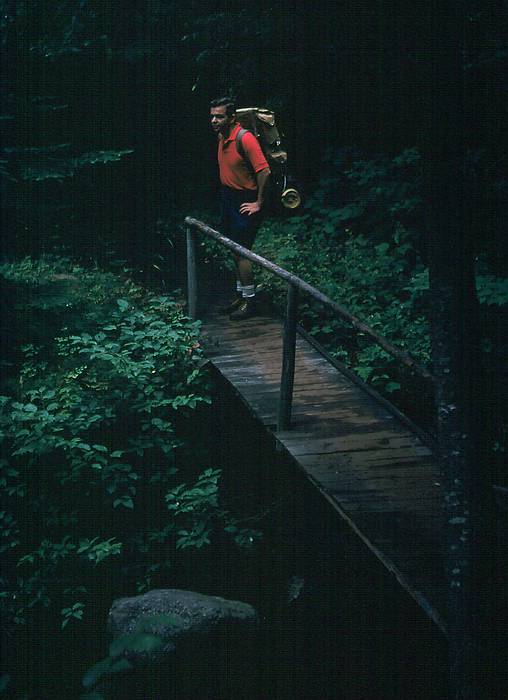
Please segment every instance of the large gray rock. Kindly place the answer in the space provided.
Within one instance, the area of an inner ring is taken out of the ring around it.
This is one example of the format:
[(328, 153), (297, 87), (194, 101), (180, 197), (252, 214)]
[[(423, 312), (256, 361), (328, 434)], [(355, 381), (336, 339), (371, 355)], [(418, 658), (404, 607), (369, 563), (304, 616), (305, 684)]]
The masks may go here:
[(221, 657), (241, 654), (241, 647), (247, 645), (256, 633), (258, 624), (258, 615), (253, 607), (245, 603), (185, 590), (171, 589), (159, 589), (137, 596), (119, 599), (114, 602), (109, 613), (108, 626), (113, 640), (138, 633), (140, 629), (146, 634), (155, 635), (163, 640), (163, 645), (154, 650), (142, 651), (127, 649), (124, 654), (134, 667), (141, 662), (152, 661), (163, 656), (166, 660), (177, 656), (180, 662), (183, 658), (195, 666), (198, 661), (204, 666), (217, 663)]

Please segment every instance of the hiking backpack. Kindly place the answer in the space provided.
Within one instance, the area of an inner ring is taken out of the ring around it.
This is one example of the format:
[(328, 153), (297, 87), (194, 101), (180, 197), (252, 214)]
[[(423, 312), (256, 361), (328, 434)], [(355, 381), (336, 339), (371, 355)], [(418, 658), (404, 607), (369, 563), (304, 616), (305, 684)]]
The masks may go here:
[(301, 194), (293, 182), (287, 171), (287, 153), (282, 147), (280, 134), (276, 125), (274, 112), (265, 108), (249, 107), (236, 109), (236, 117), (241, 127), (236, 138), (236, 146), (238, 152), (244, 159), (245, 155), (242, 144), (242, 137), (248, 130), (256, 137), (270, 167), (272, 196), (275, 203), (282, 205), (285, 209), (294, 210), (301, 206), (302, 202)]

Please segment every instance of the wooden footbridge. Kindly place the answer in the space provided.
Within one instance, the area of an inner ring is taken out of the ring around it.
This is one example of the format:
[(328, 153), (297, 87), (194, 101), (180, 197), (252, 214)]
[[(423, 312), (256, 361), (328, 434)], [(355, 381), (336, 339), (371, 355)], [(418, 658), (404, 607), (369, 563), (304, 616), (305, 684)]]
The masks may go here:
[(299, 332), (296, 325), (296, 310), (299, 292), (306, 292), (333, 309), (403, 362), (430, 379), (429, 373), (363, 323), (303, 281), (235, 243), (195, 219), (187, 218), (188, 288), (190, 315), (196, 315), (196, 288), (194, 238), (196, 234), (209, 236), (283, 278), (288, 282), (287, 314), (284, 324), (270, 317), (258, 316), (236, 323), (221, 315), (212, 306), (203, 321), (203, 335), (207, 357), (266, 428), (273, 432), (279, 448), (286, 451), (341, 517), (440, 628), (446, 633), (446, 591), (441, 552), (444, 517), (438, 465), (428, 440), (410, 421), (345, 368), (318, 350), (312, 340)]

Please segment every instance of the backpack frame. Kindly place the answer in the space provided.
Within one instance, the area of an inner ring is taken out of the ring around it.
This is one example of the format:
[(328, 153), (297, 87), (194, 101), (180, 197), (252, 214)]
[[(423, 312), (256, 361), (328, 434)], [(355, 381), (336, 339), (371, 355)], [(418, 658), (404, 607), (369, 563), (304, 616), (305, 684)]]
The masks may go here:
[(273, 111), (262, 108), (242, 108), (236, 110), (236, 117), (241, 127), (236, 137), (236, 148), (240, 156), (246, 160), (245, 153), (242, 143), (242, 139), (245, 133), (249, 132), (253, 134), (258, 141), (270, 167), (271, 177), (272, 202), (282, 205), (286, 209), (296, 209), (301, 205), (302, 199), (301, 195), (295, 187), (289, 185), (286, 165), (287, 161), (287, 153), (281, 146), (281, 138), (275, 122), (275, 115)]

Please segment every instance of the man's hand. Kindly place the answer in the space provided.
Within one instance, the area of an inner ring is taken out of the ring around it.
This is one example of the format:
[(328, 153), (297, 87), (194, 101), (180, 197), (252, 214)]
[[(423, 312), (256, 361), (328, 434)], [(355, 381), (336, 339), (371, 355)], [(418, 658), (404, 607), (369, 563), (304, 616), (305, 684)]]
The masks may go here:
[(248, 202), (241, 204), (239, 210), (241, 214), (246, 214), (250, 216), (257, 213), (261, 210), (261, 206), (258, 201), (253, 202)]

